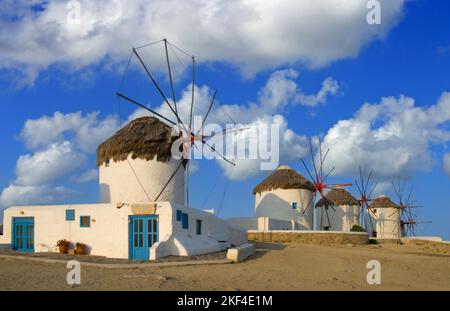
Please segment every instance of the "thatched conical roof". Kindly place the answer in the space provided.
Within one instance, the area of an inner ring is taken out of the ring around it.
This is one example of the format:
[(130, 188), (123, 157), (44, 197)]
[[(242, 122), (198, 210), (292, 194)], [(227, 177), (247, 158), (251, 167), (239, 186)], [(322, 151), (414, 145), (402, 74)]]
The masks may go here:
[(381, 195), (376, 199), (375, 199), (369, 207), (370, 208), (399, 208), (399, 206), (390, 200), (387, 196), (383, 195)]
[(123, 161), (131, 154), (133, 159), (140, 158), (140, 159), (151, 160), (156, 157), (157, 161), (167, 162), (171, 156), (171, 150), (172, 142), (178, 137), (172, 137), (172, 128), (158, 119), (153, 117), (141, 117), (132, 121), (99, 146), (97, 152), (97, 166), (101, 166), (106, 160)]
[[(351, 194), (347, 191), (346, 190), (341, 188), (336, 188), (338, 189), (331, 189), (325, 196), (325, 200), (329, 201), (328, 202), (328, 205), (336, 206), (349, 205), (358, 205), (359, 203), (357, 199)], [(324, 200), (320, 199), (316, 205), (318, 207), (320, 207), (324, 205)]]
[(303, 176), (298, 173), (294, 170), (287, 166), (280, 166), (276, 170), (253, 189), (253, 194), (260, 193), (265, 191), (269, 191), (277, 189), (303, 189), (314, 190), (314, 185)]

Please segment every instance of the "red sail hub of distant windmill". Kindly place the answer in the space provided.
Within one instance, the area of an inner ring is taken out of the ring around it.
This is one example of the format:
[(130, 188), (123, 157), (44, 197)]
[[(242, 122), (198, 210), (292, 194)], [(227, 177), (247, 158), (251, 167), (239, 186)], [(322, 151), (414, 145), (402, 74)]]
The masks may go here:
[(359, 170), (359, 183), (355, 178), (355, 184), (360, 194), (359, 202), (360, 204), (360, 210), (357, 216), (359, 219), (362, 213), (363, 217), (360, 221), (362, 226), (366, 229), (368, 229), (367, 226), (366, 221), (368, 218), (371, 228), (372, 232), (375, 232), (375, 227), (372, 220), (373, 211), (371, 210), (370, 203), (373, 200), (371, 196), (375, 189), (377, 185), (376, 183), (372, 185), (372, 181), (371, 179), (373, 174), (373, 170), (367, 171), (367, 166), (362, 169), (360, 165)]
[[(331, 228), (331, 224), (328, 212), (329, 207), (335, 211), (332, 205), (325, 196), (324, 191), (326, 189), (335, 189), (342, 188), (353, 185), (351, 183), (337, 184), (327, 184), (326, 181), (335, 168), (333, 167), (327, 174), (323, 174), (323, 168), (325, 161), (330, 150), (329, 148), (323, 156), (322, 151), (322, 145), (319, 139), (318, 156), (320, 161), (320, 165), (316, 165), (312, 144), (312, 140), (310, 138), (310, 153), (312, 165), (313, 166), (314, 176), (311, 171), (308, 167), (303, 159), (301, 159), (303, 165), (309, 176), (314, 187), (313, 191), (313, 195), (310, 201), (307, 206), (303, 211), (304, 215), (311, 205), (316, 206), (318, 196), (316, 195), (319, 193), (321, 198), (324, 203), (325, 208), (325, 212), (328, 222)], [(322, 208), (320, 228), (322, 229), (323, 219), (323, 210)]]

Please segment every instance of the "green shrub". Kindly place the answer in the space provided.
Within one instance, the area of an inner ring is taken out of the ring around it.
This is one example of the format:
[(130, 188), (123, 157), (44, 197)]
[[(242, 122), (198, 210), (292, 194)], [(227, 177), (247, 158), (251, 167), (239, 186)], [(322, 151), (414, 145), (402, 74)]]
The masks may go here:
[(365, 231), (367, 230), (362, 227), (358, 225), (353, 225), (352, 229), (351, 227), (351, 232), (367, 232)]

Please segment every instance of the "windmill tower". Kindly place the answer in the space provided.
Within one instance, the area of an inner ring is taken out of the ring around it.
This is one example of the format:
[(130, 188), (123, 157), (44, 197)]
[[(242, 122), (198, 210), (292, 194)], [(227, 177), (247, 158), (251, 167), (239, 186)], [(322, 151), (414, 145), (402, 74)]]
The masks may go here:
[(292, 229), (299, 230), (311, 230), (313, 227), (313, 208), (308, 208), (307, 204), (311, 204), (314, 187), (315, 186), (304, 177), (288, 166), (283, 165), (279, 167), (270, 175), (253, 189), (253, 193), (255, 196), (255, 213), (256, 217), (265, 217), (273, 219), (288, 221), (293, 223)]
[(99, 167), (100, 203), (132, 203), (155, 202), (159, 200), (166, 201), (177, 204), (184, 205), (184, 176), (181, 171), (177, 172), (170, 183), (165, 187), (165, 182), (171, 178), (172, 172), (176, 171), (179, 162), (171, 156), (171, 146), (177, 137), (172, 135), (172, 128), (155, 117), (142, 117), (132, 121), (99, 146), (97, 152), (97, 166)]
[[(193, 127), (193, 114), (195, 97), (196, 65), (195, 57), (187, 53), (167, 40), (165, 39), (133, 49), (119, 89), (116, 93), (119, 102), (123, 100), (145, 110), (154, 117), (134, 120), (99, 148), (99, 156), (98, 163), (100, 168), (101, 182), (104, 186), (100, 196), (106, 201), (118, 201), (135, 199), (153, 202), (164, 200), (172, 201), (189, 207), (189, 190), (190, 162), (193, 146), (202, 145), (213, 152), (218, 157), (234, 166), (236, 164), (220, 153), (207, 141), (211, 138), (229, 133), (229, 129), (209, 135), (203, 135), (203, 130), (215, 102), (217, 91), (215, 91), (208, 108), (203, 114), (202, 123), (196, 132)], [(121, 89), (132, 59), (137, 59), (138, 66), (142, 68), (151, 85), (169, 109), (171, 115), (165, 115), (148, 106), (129, 95), (123, 94)], [(169, 48), (179, 61), (180, 60), (175, 50), (188, 57), (192, 67), (191, 92), (191, 98), (188, 120), (183, 120), (178, 107), (173, 78), (173, 71)], [(162, 44), (167, 66), (167, 76), (170, 86), (170, 95), (167, 96), (141, 55), (141, 50), (157, 44)], [(138, 182), (140, 189), (130, 193), (125, 190), (114, 191), (119, 188), (113, 180), (128, 166)], [(181, 155), (178, 159), (174, 157), (172, 145), (176, 142)], [(142, 150), (134, 150), (137, 148), (129, 146), (135, 144), (142, 145)], [(120, 163), (111, 164), (111, 159)], [(106, 173), (109, 168), (113, 173)], [(168, 135), (170, 128), (172, 135)], [(121, 151), (132, 151), (127, 153)], [(136, 191), (140, 191), (138, 195)]]
[(431, 221), (417, 221), (416, 219), (417, 215), (415, 214), (414, 210), (421, 207), (420, 205), (417, 205), (417, 201), (413, 199), (413, 189), (411, 186), (407, 196), (404, 192), (405, 187), (405, 183), (398, 178), (396, 182), (392, 181), (392, 185), (398, 200), (398, 205), (400, 209), (400, 219), (396, 226), (400, 227), (401, 236), (415, 236), (415, 225), (420, 224), (431, 223)]
[(325, 200), (328, 201), (328, 206), (333, 207), (334, 211), (330, 215), (330, 222), (327, 222), (328, 218), (324, 220), (321, 230), (326, 230), (331, 227), (331, 224), (333, 224), (333, 230), (347, 232), (351, 231), (351, 228), (359, 223), (358, 219), (360, 212), (360, 208), (359, 201), (343, 188), (336, 188), (329, 190), (325, 196), (325, 199), (320, 199), (316, 205), (317, 208), (324, 208), (325, 204)]
[(358, 216), (361, 226), (366, 229), (370, 236), (376, 235), (376, 230), (374, 220), (374, 214), (371, 209), (372, 195), (376, 187), (376, 184), (373, 184), (372, 181), (373, 170), (368, 171), (366, 167), (363, 169), (359, 166), (359, 181), (355, 179), (355, 184), (358, 190), (360, 196), (359, 197), (360, 212)]
[[(319, 143), (317, 152), (314, 154), (312, 142), (310, 138), (310, 156), (312, 165), (312, 169), (309, 169), (304, 159), (300, 159), (310, 179), (309, 180), (313, 186), (312, 190), (313, 194), (310, 201), (306, 206), (306, 208), (303, 212), (305, 215), (311, 207), (314, 211), (313, 216), (314, 223), (313, 227), (315, 231), (319, 225), (320, 230), (335, 230), (335, 229), (330, 216), (330, 210), (335, 213), (336, 209), (331, 205), (329, 200), (326, 200), (325, 195), (326, 190), (343, 188), (352, 185), (351, 183), (343, 184), (328, 184), (327, 179), (334, 170), (334, 166), (329, 172), (324, 173), (323, 169), (325, 161), (330, 150), (329, 148), (323, 155), (322, 150), (322, 145), (319, 138)], [(317, 210), (316, 206), (320, 198), (324, 204), (320, 208), (319, 216), (321, 218), (318, 220)], [(329, 226), (324, 227), (325, 222)], [(315, 161), (317, 157), (318, 161)]]
[(369, 231), (369, 235), (379, 238), (384, 239), (398, 239), (401, 237), (400, 222), (400, 207), (395, 203), (391, 199), (385, 195), (381, 195), (372, 202), (369, 207), (371, 220), (374, 225), (374, 230)]

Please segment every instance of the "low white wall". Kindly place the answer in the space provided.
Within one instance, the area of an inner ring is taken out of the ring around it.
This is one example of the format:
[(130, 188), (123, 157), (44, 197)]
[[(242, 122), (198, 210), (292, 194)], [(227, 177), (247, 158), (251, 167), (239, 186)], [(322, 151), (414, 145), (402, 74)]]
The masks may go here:
[[(152, 247), (150, 251), (150, 259), (158, 259), (170, 255), (189, 256), (209, 253), (221, 251), (231, 247), (242, 245), (247, 242), (247, 232), (242, 228), (230, 224), (223, 220), (208, 212), (192, 208), (186, 208), (177, 204), (169, 205), (173, 209), (172, 218), (172, 229), (171, 234), (168, 234)], [(188, 229), (183, 229), (181, 221), (176, 221), (176, 210), (180, 210), (184, 213), (188, 214)], [(196, 231), (196, 222), (199, 219), (202, 223), (200, 236)]]
[(226, 219), (227, 222), (233, 225), (238, 226), (246, 230), (257, 230), (259, 229), (258, 224), (258, 218), (254, 218), (249, 217), (245, 218), (232, 218)]
[(245, 229), (246, 231), (251, 230), (299, 230), (302, 226), (298, 223), (292, 220), (272, 219), (274, 218), (262, 217), (252, 218), (232, 218), (225, 220), (229, 223), (240, 227)]
[(296, 222), (292, 221), (275, 219), (268, 219), (268, 230), (296, 230)]
[(253, 244), (246, 243), (237, 247), (228, 249), (227, 254), (227, 259), (228, 259), (234, 262), (240, 262), (252, 255), (255, 251), (255, 248)]

